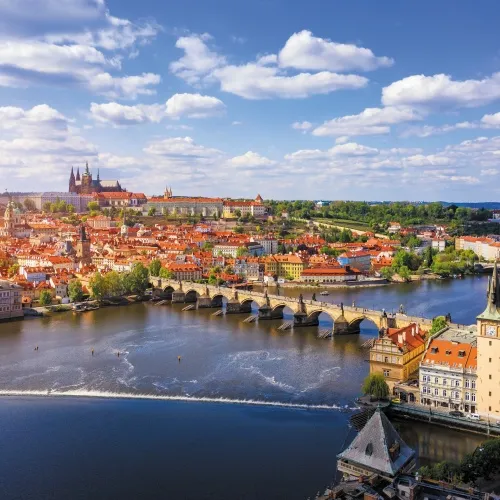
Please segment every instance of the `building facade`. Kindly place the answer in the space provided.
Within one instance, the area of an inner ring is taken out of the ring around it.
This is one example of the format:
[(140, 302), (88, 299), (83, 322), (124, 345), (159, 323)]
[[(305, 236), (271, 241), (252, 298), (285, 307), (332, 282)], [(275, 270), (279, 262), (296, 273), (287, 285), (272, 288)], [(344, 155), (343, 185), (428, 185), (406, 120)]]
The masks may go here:
[(478, 403), (477, 390), (478, 386), (477, 377), (477, 366), (478, 366), (475, 328), (464, 330), (450, 327), (430, 339), (420, 365), (419, 375), (420, 397), (422, 404), (437, 408), (462, 411), (466, 413), (477, 413)]
[(22, 287), (5, 280), (0, 280), (0, 320), (4, 320), (17, 318), (21, 318), (25, 315), (22, 309)]
[(418, 324), (412, 324), (402, 329), (389, 328), (385, 334), (374, 341), (373, 345), (370, 350), (370, 373), (377, 373), (383, 375), (391, 391), (396, 383), (406, 382), (413, 374), (417, 379), (419, 364), (425, 350), (425, 340), (426, 332), (422, 331)]
[(98, 169), (97, 178), (94, 180), (87, 161), (84, 173), (80, 176), (79, 168), (75, 177), (73, 167), (72, 167), (69, 180), (69, 193), (86, 194), (105, 192), (120, 192), (125, 191), (123, 190), (118, 180), (100, 180), (99, 170)]
[(143, 213), (148, 214), (150, 209), (154, 209), (156, 214), (166, 215), (214, 217), (221, 217), (223, 210), (223, 200), (219, 198), (191, 197), (173, 197), (172, 190), (167, 188), (163, 197), (153, 197), (148, 199), (147, 203), (143, 205)]

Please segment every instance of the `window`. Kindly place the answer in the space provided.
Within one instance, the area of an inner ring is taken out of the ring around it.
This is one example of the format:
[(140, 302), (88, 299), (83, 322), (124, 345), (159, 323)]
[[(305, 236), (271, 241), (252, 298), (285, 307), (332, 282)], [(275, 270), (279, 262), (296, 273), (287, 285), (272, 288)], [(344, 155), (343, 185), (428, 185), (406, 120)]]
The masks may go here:
[(492, 362), (492, 358), (489, 358), (489, 362), (491, 363)]
[(493, 392), (489, 391), (489, 395), (491, 398), (492, 393)]
[(423, 382), (427, 382), (427, 375), (423, 375)]
[(459, 399), (460, 395), (459, 392), (455, 392), (455, 399)]
[(476, 400), (476, 395), (477, 394), (473, 393), (471, 395), (471, 401), (475, 402)]
[(437, 388), (434, 389), (434, 393), (437, 397), (439, 393), (439, 392)]
[(490, 373), (489, 377), (490, 381), (492, 379), (492, 375)]
[(443, 385), (447, 385), (447, 379), (443, 379)]
[(470, 401), (470, 394), (471, 393), (467, 392), (465, 394), (465, 399), (466, 401)]
[(492, 342), (491, 339), (489, 342), (489, 346), (492, 346)]
[(439, 378), (437, 377), (435, 377), (435, 380), (434, 380), (437, 385), (439, 382)]
[(471, 382), (471, 388), (474, 389), (476, 388), (476, 382), (477, 381), (473, 380)]
[(387, 357), (385, 357), (384, 360), (385, 363), (388, 363), (389, 362), (389, 358)]
[(447, 391), (445, 390), (443, 390), (443, 396), (446, 397), (447, 395)]
[(470, 381), (471, 380), (467, 379), (465, 381), (465, 386), (466, 388), (470, 388)]
[[(423, 388), (423, 393), (426, 394), (427, 394), (427, 388), (425, 385)], [(491, 396), (491, 393), (490, 394)]]
[(390, 370), (384, 370), (383, 373), (384, 377), (389, 377), (390, 375)]
[(455, 380), (455, 387), (460, 387), (460, 382), (459, 380)]

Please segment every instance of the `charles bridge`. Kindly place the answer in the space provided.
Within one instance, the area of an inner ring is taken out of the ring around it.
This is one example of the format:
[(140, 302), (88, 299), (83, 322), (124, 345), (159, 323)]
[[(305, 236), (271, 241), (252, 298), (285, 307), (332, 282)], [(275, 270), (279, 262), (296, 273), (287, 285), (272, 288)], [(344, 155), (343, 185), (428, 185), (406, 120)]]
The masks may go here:
[(409, 316), (400, 313), (390, 314), (385, 311), (362, 308), (311, 300), (306, 300), (301, 297), (297, 298), (245, 290), (237, 290), (231, 288), (157, 278), (151, 278), (155, 296), (170, 300), (174, 303), (196, 304), (196, 308), (223, 308), (223, 298), (227, 300), (225, 310), (226, 314), (252, 314), (252, 302), (258, 305), (258, 320), (284, 319), (283, 312), (286, 306), (293, 312), (294, 318), (293, 323), (294, 327), (319, 325), (319, 317), (321, 313), (327, 314), (333, 321), (333, 335), (360, 333), (360, 325), (363, 320), (371, 320), (380, 330), (386, 328), (402, 328), (412, 323), (417, 323), (424, 327), (431, 327), (432, 319)]

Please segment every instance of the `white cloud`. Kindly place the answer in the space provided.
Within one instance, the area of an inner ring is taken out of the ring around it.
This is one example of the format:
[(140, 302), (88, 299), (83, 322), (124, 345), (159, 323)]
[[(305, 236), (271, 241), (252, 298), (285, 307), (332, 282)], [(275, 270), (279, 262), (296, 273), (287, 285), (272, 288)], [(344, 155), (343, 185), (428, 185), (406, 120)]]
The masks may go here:
[(386, 57), (376, 57), (370, 49), (364, 48), (351, 44), (336, 43), (328, 39), (314, 37), (310, 31), (304, 30), (298, 33), (294, 33), (287, 41), (279, 54), (279, 66), (304, 70), (326, 70), (340, 72), (356, 70), (367, 71), (390, 66), (394, 63), (393, 59)]
[(427, 166), (444, 166), (448, 165), (452, 163), (450, 159), (445, 156), (431, 155), (426, 155), (419, 154), (411, 156), (404, 159), (405, 164), (408, 166), (418, 167)]
[(243, 124), (243, 122), (239, 121), (233, 121), (232, 124), (234, 126), (238, 126)]
[(479, 124), (472, 122), (460, 122), (460, 123), (437, 126), (426, 125), (418, 127), (410, 127), (401, 133), (401, 137), (406, 137), (415, 136), (423, 138), (435, 135), (438, 135), (446, 133), (457, 130), (472, 129), (479, 128)]
[(390, 132), (390, 125), (398, 124), (404, 122), (413, 121), (422, 119), (421, 115), (413, 109), (406, 107), (386, 107), (384, 108), (367, 108), (359, 114), (340, 117), (325, 122), (320, 126), (313, 130), (313, 135), (320, 136), (354, 136), (367, 135), (386, 134)]
[[(136, 24), (129, 21), (111, 16), (103, 0), (47, 0), (41, 9), (38, 0), (21, 0), (14, 2), (0, 0), (0, 29), (0, 61), (0, 86), (24, 88), (43, 85), (61, 87), (78, 87), (114, 98), (135, 98), (139, 95), (149, 95), (154, 93), (154, 86), (160, 82), (159, 75), (148, 73), (137, 75), (116, 75), (109, 72), (120, 72), (122, 68), (123, 50), (129, 50), (137, 54), (137, 45), (143, 45), (156, 36), (158, 28), (154, 23)], [(113, 53), (105, 55), (98, 47)]]
[(484, 115), (481, 120), (481, 125), (485, 128), (500, 128), (500, 112), (497, 113), (488, 115)]
[(337, 90), (362, 88), (367, 85), (368, 81), (365, 77), (350, 74), (343, 75), (327, 71), (312, 73), (289, 74), (277, 66), (277, 58), (274, 54), (262, 56), (255, 62), (239, 65), (228, 65), (225, 57), (210, 49), (206, 42), (212, 39), (208, 34), (182, 37), (177, 40), (176, 47), (184, 50), (184, 56), (170, 64), (170, 71), (192, 85), (201, 85), (218, 81), (222, 90), (247, 99), (291, 98), (305, 98), (315, 94), (326, 94)]
[(184, 116), (190, 118), (202, 118), (219, 115), (225, 111), (225, 104), (220, 100), (211, 96), (197, 94), (182, 93), (184, 94), (174, 94), (166, 103), (166, 111), (167, 115), (173, 118), (178, 118)]
[(301, 122), (295, 122), (292, 124), (292, 128), (296, 130), (299, 130), (305, 133), (313, 126), (311, 122), (305, 121)]
[(269, 167), (277, 164), (277, 162), (264, 157), (259, 154), (252, 151), (249, 151), (244, 154), (240, 156), (234, 157), (228, 160), (228, 164), (234, 167), (241, 168), (260, 168)]
[(480, 171), (481, 176), (495, 176), (499, 174), (500, 172), (500, 170), (498, 169), (492, 168), (490, 169), (484, 169)]
[(327, 94), (337, 90), (350, 89), (358, 89), (366, 86), (368, 82), (366, 78), (356, 75), (343, 75), (325, 71), (317, 73), (301, 73), (291, 76), (283, 75), (277, 67), (261, 66), (255, 63), (250, 63), (240, 66), (229, 65), (215, 70), (212, 75), (220, 82), (221, 90), (249, 99), (292, 98), (305, 98), (315, 94)]
[(382, 92), (382, 103), (387, 106), (396, 106), (400, 105), (413, 106), (420, 106), (432, 108), (465, 107), (475, 107), (487, 104), (500, 98), (500, 72), (481, 80), (471, 80), (457, 81), (452, 79), (449, 75), (439, 74), (432, 76), (414, 75), (395, 82), (384, 88)]
[(349, 141), (349, 136), (340, 136), (335, 139), (335, 144), (344, 144)]
[(128, 106), (113, 102), (103, 104), (91, 103), (90, 112), (92, 117), (96, 122), (104, 124), (111, 124), (115, 126), (150, 123), (159, 123), (165, 115), (165, 107), (159, 104), (147, 105), (140, 104), (132, 106)]
[(184, 50), (184, 55), (177, 61), (170, 63), (170, 71), (177, 76), (183, 79), (189, 84), (194, 85), (201, 83), (202, 78), (219, 66), (224, 65), (226, 61), (224, 57), (220, 56), (215, 52), (210, 50), (205, 42), (211, 39), (210, 35), (206, 34), (198, 35), (191, 35), (179, 38), (176, 43), (177, 48)]
[(200, 159), (208, 159), (222, 156), (222, 152), (213, 148), (209, 148), (196, 144), (191, 137), (185, 136), (187, 137), (179, 137), (163, 139), (150, 142), (144, 151), (149, 154), (171, 158), (186, 161)]

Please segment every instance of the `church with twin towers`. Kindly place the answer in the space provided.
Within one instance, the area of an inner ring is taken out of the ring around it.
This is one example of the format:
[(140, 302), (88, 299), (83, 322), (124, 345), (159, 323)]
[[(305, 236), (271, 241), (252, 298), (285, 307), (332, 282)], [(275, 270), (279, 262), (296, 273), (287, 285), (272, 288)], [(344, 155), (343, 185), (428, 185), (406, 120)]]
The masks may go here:
[(69, 193), (82, 194), (88, 194), (104, 192), (122, 192), (127, 191), (122, 188), (118, 180), (100, 180), (99, 169), (97, 172), (97, 176), (94, 180), (87, 161), (83, 174), (81, 176), (80, 173), (79, 168), (77, 168), (76, 177), (72, 166), (69, 181)]

